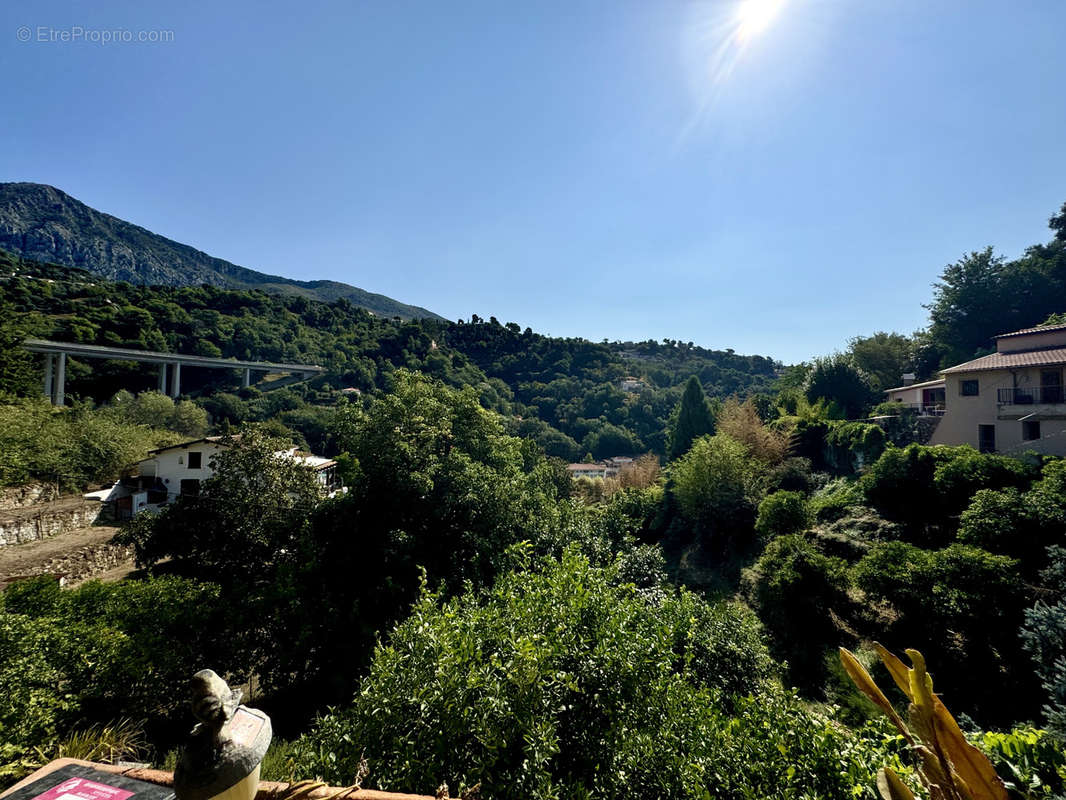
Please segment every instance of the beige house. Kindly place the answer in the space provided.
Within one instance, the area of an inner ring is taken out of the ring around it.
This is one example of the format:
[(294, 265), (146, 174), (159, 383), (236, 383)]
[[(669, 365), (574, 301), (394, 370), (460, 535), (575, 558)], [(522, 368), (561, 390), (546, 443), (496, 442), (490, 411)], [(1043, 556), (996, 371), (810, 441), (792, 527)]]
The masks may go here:
[(945, 380), (946, 410), (930, 440), (930, 444), (969, 444), (984, 452), (1019, 454), (1029, 450), (1056, 455), (1066, 455), (1066, 399), (1063, 387), (1063, 371), (1066, 366), (1066, 324), (1021, 330), (996, 337), (996, 352), (941, 371)]

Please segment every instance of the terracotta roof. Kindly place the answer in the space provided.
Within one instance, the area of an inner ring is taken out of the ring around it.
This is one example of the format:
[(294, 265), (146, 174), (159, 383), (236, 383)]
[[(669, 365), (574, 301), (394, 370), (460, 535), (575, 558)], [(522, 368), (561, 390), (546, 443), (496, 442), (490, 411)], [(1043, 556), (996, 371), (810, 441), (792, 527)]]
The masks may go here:
[(995, 353), (942, 370), (942, 374), (969, 372), (1023, 367), (1046, 366), (1066, 364), (1066, 347), (1060, 347), (1048, 349), (1003, 353)]
[(940, 385), (944, 384), (944, 379), (935, 379), (913, 384), (885, 389), (884, 392), (890, 392), (908, 389), (924, 388), (936, 385)]
[(1066, 330), (1066, 324), (1056, 324), (1058, 325), (1039, 326), (1020, 330), (998, 335), (992, 338), (998, 339), (1031, 334)]

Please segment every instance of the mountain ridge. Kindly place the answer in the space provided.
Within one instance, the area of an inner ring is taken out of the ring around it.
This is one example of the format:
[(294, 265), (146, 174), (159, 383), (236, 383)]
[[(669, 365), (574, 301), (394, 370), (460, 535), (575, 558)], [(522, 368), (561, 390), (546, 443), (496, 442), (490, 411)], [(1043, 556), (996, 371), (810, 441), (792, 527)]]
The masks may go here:
[(0, 183), (0, 248), (28, 259), (81, 268), (107, 279), (147, 285), (196, 286), (204, 283), (229, 289), (257, 289), (330, 302), (343, 298), (379, 316), (444, 319), (434, 312), (341, 282), (328, 280), (303, 281), (264, 273), (210, 255), (205, 252), (89, 206), (52, 185), (24, 182)]

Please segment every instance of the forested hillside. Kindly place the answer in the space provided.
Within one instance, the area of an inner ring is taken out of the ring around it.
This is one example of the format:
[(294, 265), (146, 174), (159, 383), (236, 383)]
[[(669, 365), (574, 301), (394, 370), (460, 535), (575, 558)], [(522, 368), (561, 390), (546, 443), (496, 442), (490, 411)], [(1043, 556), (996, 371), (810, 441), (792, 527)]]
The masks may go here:
[[(37, 263), (0, 253), (0, 272), (11, 276), (0, 283), (0, 303), (9, 310), (4, 323), (27, 335), (57, 340), (235, 358), (321, 364), (329, 368), (328, 374), (303, 386), (262, 396), (254, 389), (235, 395), (236, 375), (187, 368), (182, 374), (184, 391), (197, 397), (216, 417), (234, 422), (267, 418), (308, 405), (333, 404), (340, 389), (383, 389), (391, 372), (400, 367), (418, 370), (455, 386), (474, 386), (485, 406), (506, 415), (519, 434), (535, 438), (551, 454), (567, 459), (664, 452), (669, 418), (680, 394), (680, 384), (696, 373), (711, 396), (743, 395), (770, 388), (779, 365), (769, 358), (708, 350), (680, 342), (604, 343), (546, 337), (515, 325), (472, 317), (468, 323), (425, 319), (401, 321), (376, 317), (342, 299), (329, 303), (252, 291), (235, 291), (210, 287), (153, 287), (101, 280), (79, 270)], [(149, 367), (115, 362), (71, 363), (67, 388), (73, 396), (104, 401), (121, 388), (136, 392), (154, 388), (157, 380)], [(626, 392), (619, 387), (626, 376), (639, 378), (639, 389)]]

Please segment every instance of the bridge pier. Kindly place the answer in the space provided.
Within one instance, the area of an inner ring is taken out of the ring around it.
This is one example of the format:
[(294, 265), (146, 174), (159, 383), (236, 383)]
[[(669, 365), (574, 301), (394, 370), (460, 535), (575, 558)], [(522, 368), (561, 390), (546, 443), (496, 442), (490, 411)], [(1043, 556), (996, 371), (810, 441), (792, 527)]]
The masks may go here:
[(167, 394), (167, 364), (164, 362), (159, 365), (158, 392), (162, 394)]
[(171, 366), (172, 371), (171, 390), (170, 396), (173, 398), (177, 398), (180, 394), (180, 382), (181, 362), (174, 362)]
[(249, 388), (251, 384), (251, 368), (245, 368), (242, 373), (242, 388)]
[(65, 405), (65, 384), (66, 352), (59, 352), (55, 370), (54, 391), (52, 401), (54, 405), (61, 406)]
[[(60, 352), (59, 357), (55, 359), (55, 376), (50, 382), (48, 379), (48, 374), (45, 375), (45, 386), (51, 389), (49, 397), (53, 405), (66, 405), (66, 353)], [(45, 369), (52, 371), (51, 358), (45, 365)]]
[(49, 399), (52, 404), (61, 406), (65, 404), (65, 386), (66, 352), (45, 353), (43, 373), (43, 394)]
[(54, 354), (46, 352), (44, 360), (43, 389), (44, 396), (48, 398), (51, 403), (53, 400), (53, 385), (55, 366), (55, 361)]

